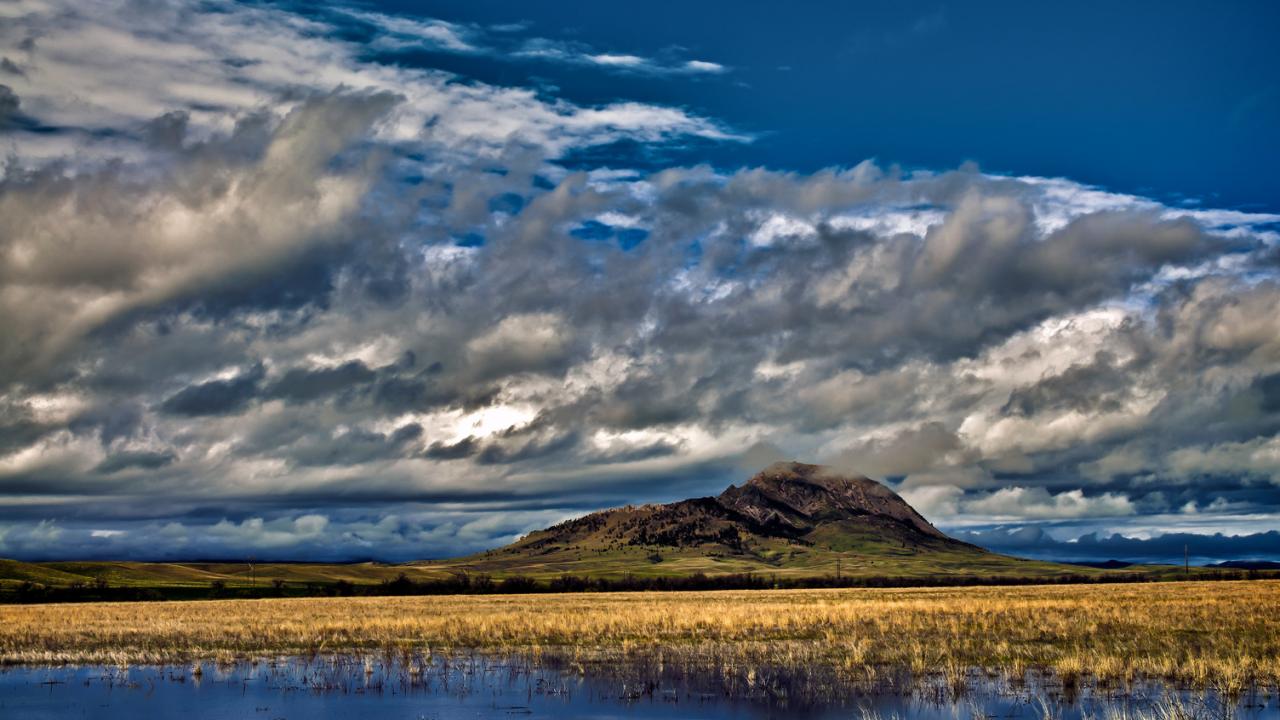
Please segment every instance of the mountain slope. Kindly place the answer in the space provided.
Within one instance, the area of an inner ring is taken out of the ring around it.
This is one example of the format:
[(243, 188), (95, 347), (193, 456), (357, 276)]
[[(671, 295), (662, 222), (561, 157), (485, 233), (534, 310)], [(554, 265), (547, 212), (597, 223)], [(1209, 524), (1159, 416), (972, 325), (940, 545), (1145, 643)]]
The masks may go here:
[(909, 576), (943, 574), (990, 575), (1048, 575), (1080, 572), (1079, 568), (1007, 557), (955, 540), (940, 532), (888, 487), (867, 478), (840, 474), (821, 466), (793, 462), (772, 465), (740, 486), (731, 486), (719, 495), (659, 505), (630, 506), (596, 512), (528, 535), (508, 546), (465, 558), (422, 565), (495, 575), (526, 574), (537, 577), (567, 574), (612, 577), (752, 572), (782, 575), (816, 575)]

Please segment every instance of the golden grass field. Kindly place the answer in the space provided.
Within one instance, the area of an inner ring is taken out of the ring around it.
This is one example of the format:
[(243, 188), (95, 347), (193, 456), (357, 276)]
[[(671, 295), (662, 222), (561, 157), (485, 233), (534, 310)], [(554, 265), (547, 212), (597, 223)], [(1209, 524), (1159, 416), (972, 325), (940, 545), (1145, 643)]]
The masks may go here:
[(1064, 679), (1091, 678), (1104, 682), (1156, 677), (1191, 686), (1232, 690), (1280, 682), (1280, 580), (936, 589), (836, 590), (284, 599), (0, 606), (0, 661), (11, 663), (162, 663), (210, 660), (226, 662), (267, 656), (349, 653), (407, 658), (473, 651), (514, 654), (582, 665), (639, 658), (695, 669), (758, 667), (823, 667), (857, 681), (891, 672), (958, 677), (972, 667), (1019, 676), (1031, 668), (1052, 671)]

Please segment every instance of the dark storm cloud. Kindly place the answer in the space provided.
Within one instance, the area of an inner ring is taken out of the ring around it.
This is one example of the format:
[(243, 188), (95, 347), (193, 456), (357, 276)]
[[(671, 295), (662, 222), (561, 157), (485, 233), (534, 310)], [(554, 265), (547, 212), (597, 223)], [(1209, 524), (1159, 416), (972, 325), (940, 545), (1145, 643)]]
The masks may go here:
[(267, 390), (266, 395), (294, 401), (303, 402), (327, 397), (351, 388), (372, 382), (377, 374), (359, 361), (351, 361), (336, 367), (311, 370), (298, 368), (290, 369)]
[(228, 380), (214, 380), (186, 387), (165, 399), (161, 405), (161, 410), (167, 413), (188, 416), (220, 415), (244, 408), (257, 394), (259, 385), (265, 373), (264, 367), (260, 363)]
[(133, 468), (144, 470), (155, 470), (171, 464), (177, 460), (176, 455), (170, 451), (156, 452), (138, 451), (140, 452), (124, 452), (109, 456), (96, 466), (96, 471), (103, 474), (110, 474)]
[(309, 435), (287, 451), (289, 456), (300, 465), (321, 467), (354, 465), (405, 456), (405, 446), (422, 436), (422, 427), (412, 422), (386, 434), (356, 429), (350, 430), (335, 437)]
[(106, 403), (92, 408), (72, 419), (67, 426), (74, 434), (97, 432), (103, 446), (109, 446), (118, 440), (135, 437), (143, 426), (145, 409), (140, 403), (133, 401), (119, 401)]
[(512, 442), (499, 441), (487, 445), (476, 454), (476, 463), (483, 465), (505, 465), (536, 460), (566, 452), (579, 444), (581, 437), (577, 432), (570, 431), (546, 436)]
[[(13, 89), (6, 85), (0, 84), (0, 129), (4, 128), (19, 116), (20, 99)], [(6, 57), (5, 62), (9, 62)]]
[(1252, 396), (1256, 399), (1260, 410), (1267, 413), (1280, 413), (1280, 373), (1256, 377), (1251, 385)]
[(278, 372), (255, 387), (258, 397), (264, 400), (277, 399), (293, 404), (336, 401), (349, 408), (374, 406), (391, 413), (426, 410), (437, 407), (454, 406), (475, 409), (491, 404), (498, 391), (493, 386), (471, 385), (457, 378), (442, 375), (442, 365), (434, 363), (423, 369), (415, 369), (416, 359), (413, 351), (408, 351), (396, 362), (373, 368), (358, 359), (327, 367), (294, 367)]
[(1125, 399), (1131, 375), (1128, 369), (1117, 366), (1114, 357), (1104, 350), (1099, 352), (1090, 362), (1075, 365), (1060, 374), (1014, 390), (1003, 409), (1005, 413), (1032, 416), (1043, 410), (1056, 410), (1067, 409), (1090, 413), (1097, 412), (1114, 411), (1120, 407)]
[(438, 441), (431, 444), (424, 453), (427, 458), (442, 460), (454, 460), (466, 458), (476, 454), (479, 450), (478, 442), (473, 436), (469, 436), (455, 443), (447, 444)]
[(7, 416), (0, 422), (0, 453), (7, 454), (27, 447), (47, 434), (56, 430), (60, 426), (35, 422), (29, 417), (22, 417), (23, 413), (18, 409), (12, 409), (13, 415)]

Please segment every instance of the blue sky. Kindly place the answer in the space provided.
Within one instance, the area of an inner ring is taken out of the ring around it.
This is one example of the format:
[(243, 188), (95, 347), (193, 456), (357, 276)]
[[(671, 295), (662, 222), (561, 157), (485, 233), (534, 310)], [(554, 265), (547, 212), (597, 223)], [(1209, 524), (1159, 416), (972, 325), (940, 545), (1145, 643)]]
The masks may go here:
[(430, 16), (483, 27), (516, 23), (524, 29), (501, 34), (516, 38), (532, 35), (645, 58), (700, 58), (726, 66), (725, 73), (675, 82), (666, 74), (603, 72), (598, 68), (418, 49), (386, 55), (389, 61), (443, 67), (487, 82), (555, 88), (555, 95), (588, 105), (628, 98), (685, 107), (755, 136), (754, 143), (717, 147), (695, 146), (663, 158), (683, 163), (710, 162), (722, 167), (757, 165), (805, 172), (872, 159), (913, 168), (951, 168), (969, 160), (992, 172), (1068, 177), (1082, 182), (1169, 201), (1229, 208), (1276, 211), (1280, 185), (1273, 170), (1280, 161), (1280, 85), (1276, 79), (1280, 50), (1273, 41), (1280, 10), (1266, 3), (805, 3), (798, 6), (751, 2), (664, 3), (624, 6), (570, 2), (514, 7), (505, 3), (383, 3), (372, 6), (389, 13)]
[(750, 4), (370, 4), (15, 2), (0, 7), (0, 334), (0, 557), (410, 559), (469, 553), (599, 507), (712, 494), (781, 457), (824, 463), (886, 481), (940, 527), (996, 549), (1065, 559), (1176, 559), (1187, 543), (1200, 560), (1280, 557), (1280, 233), (1276, 10), (1265, 4)]

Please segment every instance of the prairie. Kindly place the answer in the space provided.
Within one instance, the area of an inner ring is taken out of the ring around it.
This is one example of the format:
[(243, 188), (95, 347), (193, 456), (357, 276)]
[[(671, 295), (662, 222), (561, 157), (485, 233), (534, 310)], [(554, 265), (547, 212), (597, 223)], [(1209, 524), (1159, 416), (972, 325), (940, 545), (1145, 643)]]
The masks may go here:
[(1068, 681), (1085, 678), (1106, 684), (1153, 678), (1187, 686), (1234, 692), (1256, 684), (1280, 683), (1280, 581), (1229, 581), (1105, 585), (768, 591), (286, 599), (0, 606), (0, 661), (7, 663), (145, 663), (230, 662), (285, 655), (349, 654), (417, 661), (463, 653), (498, 654), (581, 666), (642, 661), (697, 670), (768, 668), (820, 669), (852, 681), (872, 681), (892, 675), (963, 677), (974, 669), (1018, 677), (1037, 669)]

